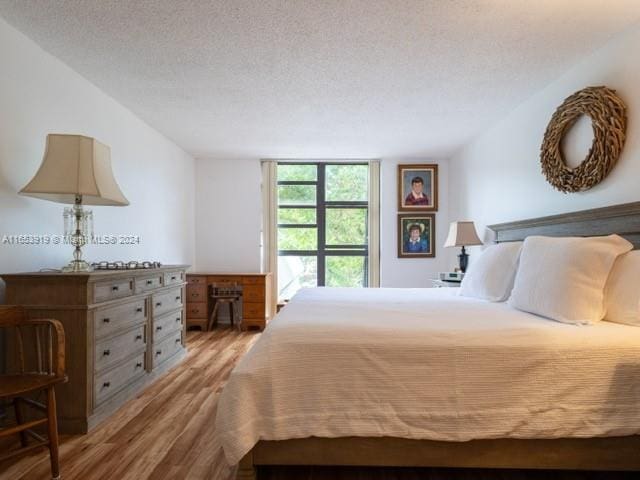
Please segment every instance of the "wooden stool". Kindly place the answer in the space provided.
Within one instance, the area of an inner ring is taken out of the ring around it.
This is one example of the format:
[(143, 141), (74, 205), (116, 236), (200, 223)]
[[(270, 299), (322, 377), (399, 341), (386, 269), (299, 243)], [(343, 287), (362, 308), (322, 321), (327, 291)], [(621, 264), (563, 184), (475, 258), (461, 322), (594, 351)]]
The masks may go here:
[(230, 314), (231, 326), (234, 327), (234, 319), (237, 319), (237, 329), (242, 330), (242, 319), (239, 313), (238, 307), (238, 303), (241, 299), (242, 294), (240, 284), (233, 282), (221, 282), (211, 284), (211, 295), (214, 305), (208, 324), (208, 331), (217, 325), (219, 310), (221, 305), (228, 305)]
[[(54, 385), (68, 381), (65, 372), (65, 339), (63, 326), (59, 321), (48, 319), (28, 319), (24, 309), (16, 306), (0, 306), (0, 328), (7, 329), (16, 335), (10, 336), (8, 344), (15, 348), (16, 366), (17, 372), (0, 375), (0, 399), (12, 399), (15, 411), (16, 425), (0, 429), (0, 437), (19, 434), (22, 448), (0, 455), (0, 461), (47, 445), (50, 453), (51, 474), (53, 479), (59, 479), (58, 439), (55, 392)], [(23, 417), (23, 405), (47, 413), (45, 418), (36, 419)], [(35, 393), (46, 391), (46, 406), (24, 395)], [(43, 437), (31, 429), (47, 424), (48, 439)], [(28, 340), (33, 340), (33, 349), (26, 349), (25, 332)], [(29, 437), (33, 437), (37, 442), (29, 445)]]

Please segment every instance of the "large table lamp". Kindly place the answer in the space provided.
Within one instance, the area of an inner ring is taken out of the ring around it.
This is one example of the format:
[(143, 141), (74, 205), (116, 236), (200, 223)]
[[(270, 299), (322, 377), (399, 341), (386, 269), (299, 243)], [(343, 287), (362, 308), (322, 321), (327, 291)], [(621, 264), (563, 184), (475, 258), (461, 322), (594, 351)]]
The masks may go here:
[(82, 272), (91, 270), (90, 264), (82, 259), (82, 248), (93, 234), (93, 216), (91, 211), (83, 209), (83, 205), (108, 206), (125, 206), (130, 204), (121, 191), (113, 175), (109, 147), (92, 138), (80, 135), (48, 134), (43, 161), (34, 177), (19, 193), (24, 195), (61, 203), (74, 205), (64, 209), (65, 233), (74, 247), (73, 260), (62, 270), (66, 272)]
[(458, 221), (456, 222), (451, 222), (449, 232), (444, 247), (462, 247), (461, 253), (459, 256), (459, 265), (460, 271), (464, 273), (466, 271), (468, 264), (468, 255), (465, 250), (465, 246), (482, 245), (482, 242), (478, 236), (475, 229), (474, 223), (470, 221)]

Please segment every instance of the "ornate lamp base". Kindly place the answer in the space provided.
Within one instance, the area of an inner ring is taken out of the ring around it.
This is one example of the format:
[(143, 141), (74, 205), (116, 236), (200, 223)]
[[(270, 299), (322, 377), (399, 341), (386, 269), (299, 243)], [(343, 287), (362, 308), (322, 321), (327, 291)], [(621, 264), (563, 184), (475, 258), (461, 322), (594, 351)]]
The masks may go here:
[(93, 271), (93, 267), (87, 262), (83, 260), (72, 260), (66, 266), (62, 268), (62, 272), (66, 273), (75, 272), (88, 272)]
[(93, 235), (93, 216), (91, 211), (83, 210), (82, 203), (82, 196), (77, 195), (75, 199), (75, 203), (73, 207), (65, 209), (64, 213), (65, 227), (65, 235), (69, 238), (69, 242), (74, 246), (73, 259), (68, 265), (62, 268), (62, 272), (88, 272), (93, 270), (92, 266), (86, 261), (82, 259), (82, 247), (87, 244), (87, 239)]

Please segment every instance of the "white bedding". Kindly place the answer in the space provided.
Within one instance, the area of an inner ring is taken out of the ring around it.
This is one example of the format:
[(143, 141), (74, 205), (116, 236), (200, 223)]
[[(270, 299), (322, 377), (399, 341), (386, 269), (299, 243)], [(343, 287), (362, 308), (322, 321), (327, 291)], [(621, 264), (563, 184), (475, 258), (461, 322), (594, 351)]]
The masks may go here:
[(259, 340), (237, 365), (221, 395), (216, 422), (227, 460), (234, 465), (259, 441), (310, 437), (381, 436), (452, 441), (489, 438), (542, 438), (612, 436), (640, 433), (640, 328), (604, 322), (591, 326), (574, 326), (551, 321), (498, 304), (457, 296), (455, 289), (349, 289), (320, 288), (300, 291), (267, 327)]

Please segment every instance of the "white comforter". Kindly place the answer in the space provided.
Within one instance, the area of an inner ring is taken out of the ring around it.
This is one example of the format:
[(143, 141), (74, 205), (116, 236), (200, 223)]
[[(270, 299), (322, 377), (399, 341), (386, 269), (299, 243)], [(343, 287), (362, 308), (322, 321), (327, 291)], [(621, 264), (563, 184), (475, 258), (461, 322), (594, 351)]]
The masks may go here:
[(381, 436), (452, 441), (500, 437), (535, 438), (613, 436), (640, 433), (640, 328), (603, 322), (584, 327), (563, 324), (511, 309), (505, 303), (497, 304), (456, 296), (456, 289), (303, 289), (268, 326), (260, 339), (235, 368), (220, 398), (216, 426), (229, 464), (237, 463), (259, 439), (274, 440), (310, 437)]

